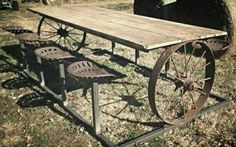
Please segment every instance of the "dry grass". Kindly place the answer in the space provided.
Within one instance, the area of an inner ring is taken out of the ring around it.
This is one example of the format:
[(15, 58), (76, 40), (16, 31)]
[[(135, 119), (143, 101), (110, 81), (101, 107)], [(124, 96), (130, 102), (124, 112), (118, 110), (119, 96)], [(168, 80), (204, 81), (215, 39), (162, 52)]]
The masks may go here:
[[(224, 0), (231, 14), (230, 14), (232, 18), (232, 24), (234, 36), (235, 36), (236, 32), (236, 1), (230, 1)], [(231, 49), (230, 53), (235, 55), (236, 53), (236, 44), (235, 46), (236, 42), (236, 37), (233, 37), (233, 41), (234, 39), (233, 43), (233, 47)]]
[[(100, 84), (100, 101), (102, 124), (102, 131), (107, 137), (116, 142), (131, 138), (151, 129), (153, 129), (143, 122), (155, 122), (159, 119), (152, 115), (147, 99), (147, 87), (148, 77), (144, 76), (147, 71), (142, 69), (131, 63), (123, 62), (118, 58), (112, 58), (104, 49), (110, 50), (110, 42), (100, 38), (89, 35), (87, 42), (89, 46), (81, 51), (86, 57), (126, 75), (126, 76), (109, 83)], [(25, 109), (19, 107), (16, 103), (22, 97), (33, 92), (32, 87), (37, 89), (37, 86), (16, 88), (14, 89), (4, 88), (5, 81), (15, 78), (20, 76), (12, 72), (0, 72), (0, 77), (1, 86), (0, 93), (1, 97), (0, 104), (1, 109), (0, 112), (0, 144), (7, 146), (66, 146), (102, 146), (94, 138), (89, 135), (83, 126), (77, 125), (60, 116), (52, 109), (45, 106)], [(227, 146), (236, 146), (235, 102), (232, 102), (229, 106), (202, 116), (183, 127), (168, 132), (161, 136), (143, 145), (154, 146)], [(231, 58), (225, 58), (217, 61), (217, 69), (216, 80), (213, 91), (233, 99), (236, 95), (236, 67), (235, 69), (236, 61)], [(0, 25), (26, 25), (30, 29), (36, 30), (39, 18), (32, 14), (22, 10), (19, 12), (1, 11), (0, 18), (2, 23)], [(82, 97), (82, 88), (68, 93), (69, 97), (69, 104), (73, 107), (80, 113), (84, 115), (87, 120), (91, 121), (91, 105), (90, 88), (87, 92), (87, 98)], [(18, 61), (11, 57), (11, 53), (5, 47), (16, 49), (10, 46), (19, 43), (9, 34), (0, 29), (1, 36), (0, 40), (1, 48), (1, 55), (8, 56), (10, 62), (17, 63)], [(154, 62), (160, 54), (160, 51), (149, 53), (141, 53), (140, 64), (144, 64), (152, 67)], [(131, 59), (135, 58), (133, 50), (119, 45), (116, 48), (115, 53)], [(103, 0), (97, 2), (103, 2), (102, 6), (123, 11), (124, 5), (130, 7), (132, 4), (119, 4), (115, 5), (114, 2), (105, 5)], [(56, 105), (51, 106), (61, 111), (61, 109)], [(168, 92), (168, 88), (163, 87), (163, 91)], [(126, 11), (131, 12), (131, 8)], [(4, 65), (3, 60), (0, 65)], [(87, 1), (82, 2), (87, 3)]]

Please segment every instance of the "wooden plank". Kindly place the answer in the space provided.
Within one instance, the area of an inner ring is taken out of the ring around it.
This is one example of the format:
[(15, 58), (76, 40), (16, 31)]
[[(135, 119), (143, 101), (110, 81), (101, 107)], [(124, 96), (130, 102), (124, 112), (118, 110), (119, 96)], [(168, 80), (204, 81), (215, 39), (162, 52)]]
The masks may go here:
[(45, 7), (43, 8), (34, 8), (30, 10), (43, 15), (52, 17), (57, 20), (71, 25), (89, 33), (129, 46), (137, 49), (148, 50), (178, 43), (185, 41), (198, 39), (209, 38), (209, 37), (225, 35), (227, 34), (226, 32), (205, 28), (188, 25), (157, 19), (134, 15), (126, 13), (95, 7), (89, 7), (67, 6), (62, 7), (50, 7), (50, 9)]
[(112, 11), (110, 10), (97, 7), (90, 7), (86, 8), (82, 7), (63, 7), (65, 8), (73, 10), (78, 13), (82, 13), (83, 12), (87, 15), (101, 19), (124, 25), (125, 25), (139, 29), (150, 31), (167, 36), (169, 36), (173, 37), (173, 33), (177, 38), (180, 38), (184, 40), (201, 39), (208, 37), (226, 35), (227, 33), (222, 31), (206, 28), (189, 25), (173, 22), (157, 19), (153, 19), (151, 18), (134, 15), (128, 13), (124, 13), (117, 11)]
[[(106, 15), (107, 16), (116, 17), (119, 19), (125, 19), (129, 21), (133, 21), (136, 23), (145, 25), (150, 24), (161, 25), (161, 23), (163, 27), (166, 28), (167, 23), (169, 27), (172, 28), (172, 25), (174, 29), (171, 30), (174, 31), (176, 26), (180, 26), (178, 28), (179, 31), (182, 27), (182, 31), (185, 31), (186, 28), (191, 28), (196, 31), (193, 32), (196, 32), (204, 30), (216, 32), (222, 32), (226, 33), (223, 31), (221, 31), (207, 28), (190, 25), (166, 20), (153, 18), (144, 16), (136, 15), (131, 14), (118, 11), (112, 11), (112, 13), (107, 13), (111, 11), (111, 10), (98, 7), (92, 6), (94, 7), (89, 7), (85, 9), (87, 9), (96, 11), (96, 12), (101, 14), (102, 13)], [(144, 18), (145, 20), (145, 21), (143, 20)]]
[[(178, 38), (165, 36), (159, 34), (155, 34), (148, 32), (120, 25), (109, 22), (107, 22), (89, 17), (86, 16), (74, 17), (71, 16), (71, 12), (70, 10), (66, 11), (63, 11), (63, 15), (62, 13), (58, 13), (60, 9), (61, 12), (63, 10), (59, 8), (53, 8), (55, 9), (50, 9), (50, 12), (48, 9), (44, 9), (36, 10), (38, 14), (39, 13), (45, 16), (53, 16), (53, 18), (61, 18), (57, 20), (59, 20), (63, 22), (64, 23), (68, 23), (73, 26), (73, 24), (78, 27), (78, 26), (87, 27), (85, 28), (80, 28), (80, 29), (95, 35), (111, 40), (113, 40), (119, 43), (126, 45), (130, 47), (134, 47), (138, 49), (150, 49), (149, 45), (150, 46), (156, 45), (157, 47), (161, 46), (165, 46), (170, 44), (182, 42)], [(49, 15), (46, 14), (51, 14)], [(78, 15), (73, 15), (76, 16)]]

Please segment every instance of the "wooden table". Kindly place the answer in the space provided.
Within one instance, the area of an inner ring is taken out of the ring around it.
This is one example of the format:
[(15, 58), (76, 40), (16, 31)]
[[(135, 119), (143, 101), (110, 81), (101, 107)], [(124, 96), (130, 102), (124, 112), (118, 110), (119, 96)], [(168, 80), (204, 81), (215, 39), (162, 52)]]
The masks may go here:
[(101, 8), (93, 6), (65, 6), (63, 7), (51, 7), (33, 8), (29, 9), (29, 10), (42, 16), (73, 27), (80, 30), (124, 45), (133, 48), (141, 50), (146, 52), (150, 50), (175, 44), (191, 40), (203, 39), (213, 37), (225, 35), (228, 33), (222, 31), (205, 28), (183, 24), (179, 23), (145, 17), (117, 11), (113, 11), (108, 9)]
[[(41, 36), (43, 24), (50, 26), (56, 31), (52, 32), (56, 35), (48, 38), (50, 39), (58, 35), (58, 38), (54, 39), (60, 43), (62, 37), (65, 40), (70, 39), (76, 41), (76, 39), (70, 36), (72, 30), (76, 29), (82, 31), (82, 38), (80, 43), (83, 44), (85, 41), (87, 33), (109, 40), (113, 43), (113, 49), (115, 42), (132, 48), (136, 50), (135, 60), (136, 64), (139, 56), (139, 51), (148, 52), (155, 49), (162, 48), (166, 48), (165, 52), (160, 57), (156, 62), (149, 80), (148, 95), (150, 105), (153, 112), (155, 114), (168, 124), (181, 125), (193, 119), (202, 108), (209, 94), (213, 84), (215, 71), (214, 57), (208, 45), (202, 40), (210, 38), (227, 35), (227, 32), (223, 31), (206, 28), (184, 24), (158, 19), (150, 18), (97, 7), (91, 6), (62, 6), (60, 7), (50, 7), (30, 8), (28, 10), (42, 16), (38, 29), (38, 32)], [(156, 107), (156, 101), (155, 103), (157, 81), (160, 77), (162, 73), (162, 68), (165, 68), (165, 74), (170, 75), (177, 89), (182, 89), (180, 92), (182, 96), (187, 92), (199, 92), (199, 96), (193, 102), (195, 108), (191, 108), (185, 110), (181, 117), (175, 119), (169, 120), (161, 116)], [(204, 63), (200, 68), (197, 64), (193, 71), (203, 68), (204, 70), (203, 76), (205, 79), (196, 80), (193, 75), (189, 75), (188, 66), (188, 61), (194, 57), (200, 57), (200, 60), (204, 59)], [(146, 134), (123, 145), (130, 145), (155, 137), (155, 135), (160, 134), (160, 131), (154, 131)], [(181, 73), (177, 70), (173, 55), (177, 54), (181, 55), (184, 66), (182, 66), (184, 71)], [(101, 135), (99, 138), (109, 145), (113, 144)], [(71, 41), (64, 41), (64, 44), (73, 47)], [(46, 21), (51, 20), (55, 22), (54, 26)], [(194, 52), (200, 48), (201, 50), (200, 55)], [(74, 51), (78, 51), (81, 46), (74, 50)], [(51, 31), (43, 31), (45, 32), (52, 33)], [(79, 115), (78, 118), (84, 121)], [(75, 29), (69, 29), (69, 27), (73, 28)], [(198, 83), (204, 83), (201, 85)]]

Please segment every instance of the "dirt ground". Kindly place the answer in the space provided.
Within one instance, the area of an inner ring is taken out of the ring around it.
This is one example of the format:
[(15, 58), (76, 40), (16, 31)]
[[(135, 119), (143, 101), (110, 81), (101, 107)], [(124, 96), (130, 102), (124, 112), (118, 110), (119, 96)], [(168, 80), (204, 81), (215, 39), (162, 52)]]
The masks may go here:
[[(0, 29), (0, 113), (0, 146), (102, 146), (102, 144), (93, 137), (84, 126), (77, 122), (61, 108), (56, 104), (49, 102), (50, 97), (34, 82), (28, 78), (22, 76), (21, 72), (17, 65), (21, 62), (20, 48), (19, 43), (12, 34), (6, 32)], [(100, 85), (100, 102), (102, 127), (102, 131), (106, 137), (117, 143), (133, 138), (156, 127), (152, 126), (150, 122), (156, 122), (160, 121), (157, 117), (153, 116), (148, 103), (147, 96), (148, 78), (145, 70), (128, 61), (123, 61), (117, 56), (111, 57), (110, 53), (111, 43), (103, 39), (88, 34), (86, 42), (88, 45), (81, 51), (87, 58), (105, 66), (120, 77), (114, 80), (108, 80)], [(186, 125), (182, 127), (165, 132), (164, 134), (146, 143), (137, 144), (137, 146), (236, 146), (236, 123), (235, 100), (228, 105), (216, 111), (205, 114), (195, 119)], [(217, 93), (230, 99), (235, 99), (236, 95), (236, 59), (226, 57), (216, 60), (216, 74), (213, 92)], [(42, 6), (39, 4), (22, 4), (19, 12), (7, 10), (0, 10), (0, 27), (8, 25), (17, 25), (24, 26), (29, 29), (36, 31), (40, 17), (25, 10), (24, 8)], [(84, 90), (81, 87), (68, 93), (68, 104), (81, 114), (90, 122), (92, 118), (90, 89)], [(99, 6), (132, 13), (132, 1), (119, 1), (115, 2), (97, 1), (103, 3), (91, 3)], [(144, 64), (151, 68), (155, 60), (160, 56), (160, 51), (149, 53), (141, 53), (140, 64)], [(118, 55), (124, 56), (129, 59), (134, 59), (134, 54), (133, 50), (117, 44), (115, 52)], [(215, 103), (215, 101), (209, 98), (207, 105)], [(168, 88), (162, 88), (163, 91), (168, 92)], [(71, 83), (78, 84), (72, 78)], [(85, 98), (84, 91), (88, 92)]]

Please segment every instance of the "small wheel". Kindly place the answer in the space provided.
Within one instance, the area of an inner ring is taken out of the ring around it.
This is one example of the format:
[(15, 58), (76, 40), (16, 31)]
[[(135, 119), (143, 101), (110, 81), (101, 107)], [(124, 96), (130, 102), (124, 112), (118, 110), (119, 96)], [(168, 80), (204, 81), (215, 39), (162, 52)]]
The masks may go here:
[(169, 124), (174, 125), (182, 125), (189, 121), (193, 119), (196, 114), (201, 110), (209, 95), (213, 84), (215, 71), (215, 66), (214, 57), (209, 47), (205, 43), (196, 41), (197, 42), (190, 42), (184, 43), (170, 47), (165, 51), (157, 61), (152, 72), (149, 82), (148, 93), (148, 97), (150, 106), (154, 114), (158, 116), (161, 120)]
[(77, 51), (82, 47), (83, 47), (85, 42), (86, 36), (86, 32), (81, 31), (66, 25), (60, 23), (43, 17), (40, 22), (38, 28), (38, 33), (42, 39), (43, 38), (48, 39), (53, 41), (64, 47), (65, 47), (72, 51)]

